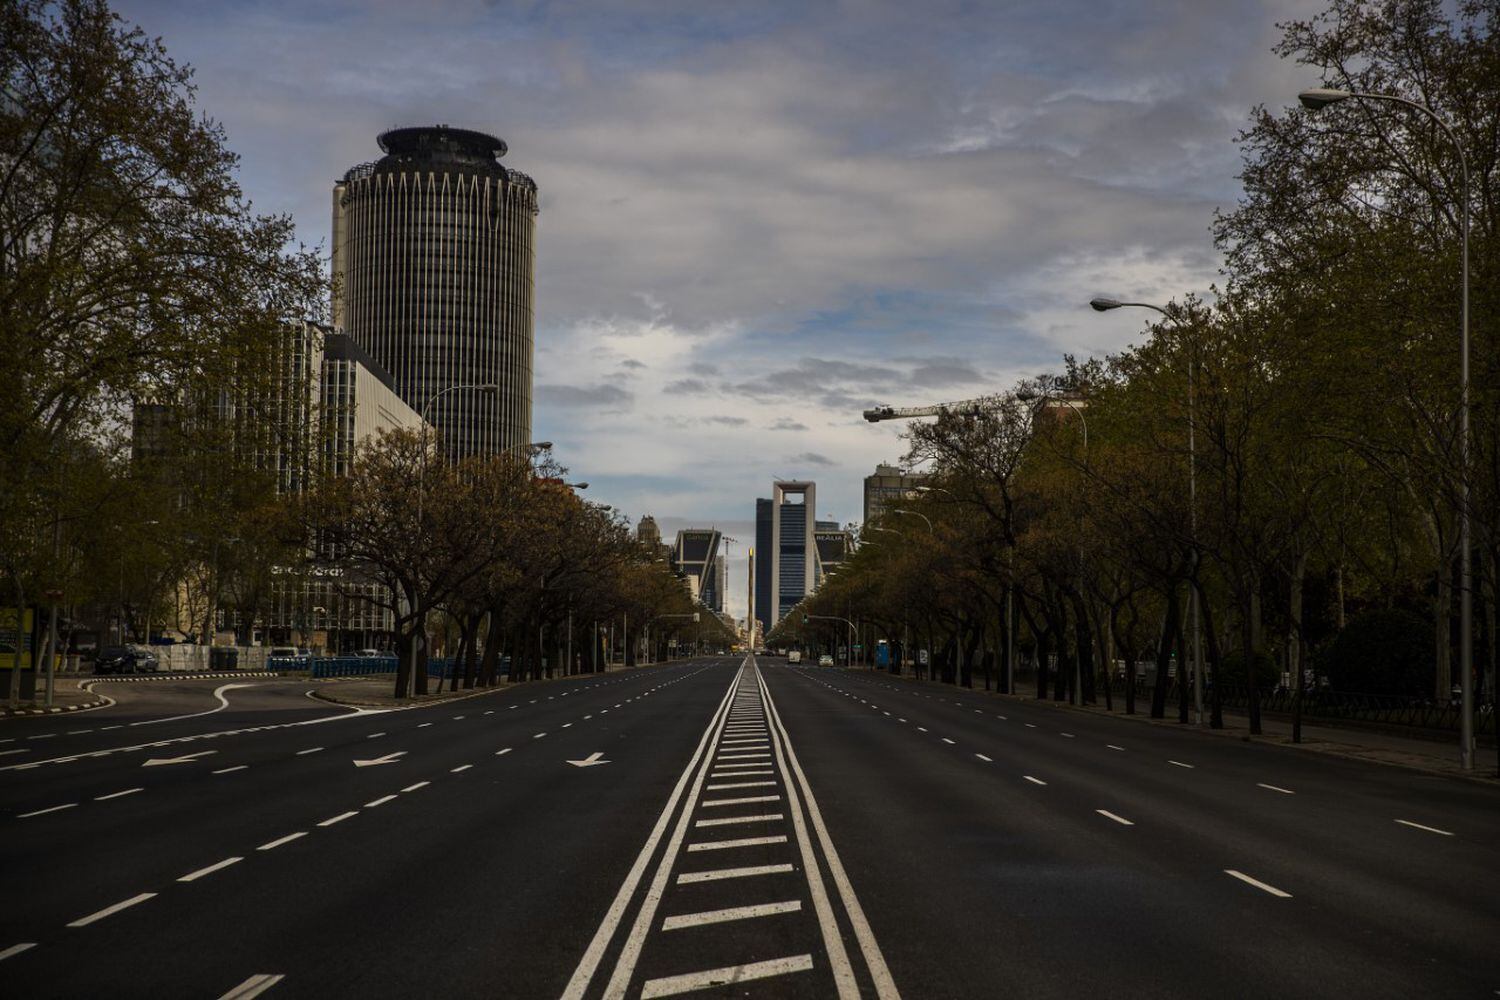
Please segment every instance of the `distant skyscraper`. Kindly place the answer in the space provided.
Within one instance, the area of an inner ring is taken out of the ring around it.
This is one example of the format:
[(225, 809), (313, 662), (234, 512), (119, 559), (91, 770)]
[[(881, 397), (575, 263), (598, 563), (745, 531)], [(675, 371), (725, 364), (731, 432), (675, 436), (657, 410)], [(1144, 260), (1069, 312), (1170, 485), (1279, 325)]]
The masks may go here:
[(924, 483), (928, 477), (924, 474), (912, 474), (892, 465), (880, 464), (872, 475), (865, 478), (863, 503), (864, 523), (868, 524), (879, 517), (887, 505), (893, 501), (898, 504), (909, 493)]
[(672, 559), (675, 569), (688, 580), (690, 595), (715, 611), (722, 611), (724, 598), (723, 583), (720, 567), (722, 562), (721, 544), (722, 536), (716, 529), (682, 529), (677, 534)]
[(497, 162), (508, 148), (501, 139), (481, 132), (437, 126), (393, 129), (378, 136), (384, 158), (350, 169), (333, 188), (333, 322), (392, 376), (400, 398), (418, 412), (439, 391), (458, 384), (495, 383), (498, 393), (452, 392), (434, 403), (427, 418), (442, 431), (447, 452), (454, 456), (497, 452), (531, 442), (534, 305), (534, 234), (538, 192), (532, 179)]
[(661, 531), (655, 519), (650, 515), (644, 515), (637, 526), (637, 541), (644, 545), (654, 548), (661, 546)]
[(815, 591), (820, 576), (817, 544), (815, 540), (815, 484), (807, 481), (775, 481), (772, 499), (757, 499), (756, 549), (757, 553), (756, 594), (756, 615), (769, 631), (794, 606), (807, 595)]

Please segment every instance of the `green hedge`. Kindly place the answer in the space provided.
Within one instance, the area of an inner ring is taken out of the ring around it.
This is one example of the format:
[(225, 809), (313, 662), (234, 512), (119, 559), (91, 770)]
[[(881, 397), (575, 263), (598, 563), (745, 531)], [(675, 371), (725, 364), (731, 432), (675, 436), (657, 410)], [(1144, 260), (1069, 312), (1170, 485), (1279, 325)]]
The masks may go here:
[(1433, 625), (1420, 615), (1405, 610), (1374, 610), (1351, 619), (1319, 659), (1318, 666), (1336, 691), (1385, 695), (1420, 696), (1430, 692), (1434, 673)]

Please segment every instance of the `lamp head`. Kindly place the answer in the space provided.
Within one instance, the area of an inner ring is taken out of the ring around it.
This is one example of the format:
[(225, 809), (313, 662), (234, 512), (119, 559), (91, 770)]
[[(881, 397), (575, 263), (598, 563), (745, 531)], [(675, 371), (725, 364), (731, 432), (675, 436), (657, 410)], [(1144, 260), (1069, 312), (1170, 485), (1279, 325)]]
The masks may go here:
[(553, 442), (549, 441), (542, 441), (529, 444), (529, 448), (534, 452), (548, 451), (553, 448)]
[(1315, 111), (1325, 107), (1348, 99), (1354, 96), (1351, 92), (1332, 88), (1312, 88), (1301, 92), (1297, 97), (1304, 108)]
[(1089, 304), (1095, 311), (1102, 312), (1113, 310), (1121, 307), (1123, 303), (1115, 299), (1107, 297), (1099, 296), (1091, 299)]
[(568, 484), (572, 488), (578, 490), (587, 490), (590, 484), (587, 481), (583, 482)]

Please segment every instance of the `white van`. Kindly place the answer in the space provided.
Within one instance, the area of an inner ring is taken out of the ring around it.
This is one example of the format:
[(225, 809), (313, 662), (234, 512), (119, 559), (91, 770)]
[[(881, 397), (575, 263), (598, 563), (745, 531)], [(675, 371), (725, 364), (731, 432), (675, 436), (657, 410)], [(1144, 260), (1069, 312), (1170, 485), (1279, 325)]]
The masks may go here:
[(801, 651), (793, 650), (787, 654), (787, 660), (789, 664), (797, 664), (801, 662)]

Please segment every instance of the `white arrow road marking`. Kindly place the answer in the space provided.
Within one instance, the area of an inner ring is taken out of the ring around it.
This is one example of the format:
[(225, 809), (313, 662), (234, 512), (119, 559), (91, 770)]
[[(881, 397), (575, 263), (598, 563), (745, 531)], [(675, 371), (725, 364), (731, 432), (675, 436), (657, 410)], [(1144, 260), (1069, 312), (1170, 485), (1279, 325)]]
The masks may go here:
[(144, 767), (175, 764), (193, 761), (196, 759), (217, 753), (217, 751), (209, 750), (173, 758), (152, 758), (145, 761), (142, 765)]
[(603, 759), (603, 752), (596, 751), (586, 758), (582, 760), (568, 760), (567, 763), (580, 768), (610, 763), (611, 761)]
[(361, 767), (372, 766), (391, 763), (406, 755), (407, 751), (397, 751), (378, 758), (363, 760), (356, 759), (352, 763), (357, 767)]

